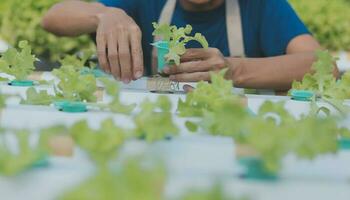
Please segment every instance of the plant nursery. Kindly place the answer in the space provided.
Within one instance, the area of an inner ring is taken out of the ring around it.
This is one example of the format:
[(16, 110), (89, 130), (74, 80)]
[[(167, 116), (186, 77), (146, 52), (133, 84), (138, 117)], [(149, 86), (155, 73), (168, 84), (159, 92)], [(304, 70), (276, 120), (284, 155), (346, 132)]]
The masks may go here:
[(350, 0), (69, 0), (0, 0), (0, 200), (350, 200)]

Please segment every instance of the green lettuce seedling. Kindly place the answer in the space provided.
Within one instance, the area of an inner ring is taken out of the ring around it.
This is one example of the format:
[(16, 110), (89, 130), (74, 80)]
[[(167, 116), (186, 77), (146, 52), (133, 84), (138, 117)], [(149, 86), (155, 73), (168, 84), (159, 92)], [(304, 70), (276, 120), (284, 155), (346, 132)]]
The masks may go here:
[(120, 87), (116, 81), (111, 79), (105, 78), (101, 78), (99, 79), (103, 84), (107, 95), (108, 95), (113, 98), (112, 99), (109, 103), (105, 104), (97, 104), (91, 105), (97, 107), (103, 110), (108, 110), (115, 113), (129, 114), (133, 111), (136, 106), (136, 104), (132, 104), (128, 105), (123, 104), (120, 100)]
[(77, 187), (65, 194), (59, 199), (66, 200), (84, 200), (107, 199), (130, 200), (160, 200), (164, 199), (165, 181), (166, 173), (163, 165), (158, 163), (148, 166), (143, 165), (142, 160), (133, 158), (128, 160), (124, 163), (119, 171), (115, 172), (109, 170), (95, 175)]
[(241, 98), (238, 96), (232, 93), (233, 84), (231, 80), (227, 80), (223, 77), (227, 70), (223, 70), (219, 73), (211, 75), (211, 83), (203, 82), (199, 82), (196, 89), (192, 92), (187, 94), (185, 101), (180, 99), (178, 103), (178, 111), (180, 116), (187, 117), (198, 117), (203, 116), (203, 112), (207, 110), (210, 111), (214, 110), (224, 102), (228, 101), (231, 102), (241, 103)]
[(59, 79), (59, 83), (55, 89), (56, 96), (61, 99), (71, 101), (77, 101), (96, 102), (97, 98), (94, 93), (97, 91), (97, 85), (96, 78), (92, 74), (83, 75), (71, 65), (61, 66), (61, 69), (55, 69), (52, 73)]
[(261, 106), (256, 116), (252, 116), (240, 105), (227, 102), (214, 111), (207, 111), (204, 115), (203, 121), (200, 124), (207, 132), (216, 135), (222, 135), (232, 137), (237, 144), (247, 145), (253, 149), (262, 160), (267, 171), (272, 172), (278, 172), (281, 166), (281, 161), (287, 154), (294, 154), (301, 158), (312, 159), (319, 155), (331, 153), (336, 153), (338, 149), (337, 144), (337, 140), (341, 131), (337, 126), (336, 119), (329, 117), (321, 118), (314, 115), (306, 115), (298, 119), (291, 115), (284, 107), (284, 103), (275, 103), (267, 101)]
[(45, 90), (38, 91), (33, 87), (29, 88), (28, 88), (26, 92), (26, 99), (22, 99), (20, 103), (22, 104), (29, 105), (50, 105), (54, 101), (56, 97), (53, 95), (47, 94), (49, 93)]
[(306, 74), (301, 82), (295, 81), (293, 82), (292, 87), (293, 89), (304, 90), (309, 90), (315, 92), (320, 95), (325, 95), (329, 89), (333, 88), (336, 83), (336, 79), (333, 75), (333, 71), (335, 66), (336, 59), (332, 57), (332, 56), (329, 52), (325, 51), (320, 51), (320, 50), (316, 52), (317, 57), (317, 61), (313, 64), (312, 69), (315, 72), (312, 74), (310, 73)]
[(0, 137), (0, 174), (8, 176), (13, 176), (18, 174), (26, 170), (31, 167), (37, 162), (43, 159), (46, 154), (45, 149), (41, 148), (41, 145), (37, 145), (36, 147), (31, 147), (29, 143), (29, 137), (30, 133), (26, 130), (19, 130), (11, 133), (16, 139), (18, 143), (18, 152), (15, 152), (10, 149), (9, 145), (5, 137), (5, 130), (1, 130)]
[(335, 63), (337, 59), (332, 56), (328, 51), (322, 51), (320, 50), (316, 52), (317, 57), (317, 61), (313, 64), (312, 69), (314, 73), (309, 73), (305, 75), (302, 81), (293, 81), (291, 92), (293, 90), (307, 90), (315, 93), (315, 97), (313, 102), (314, 104), (316, 100), (321, 99), (325, 101), (331, 105), (341, 113), (345, 114), (349, 109), (343, 105), (343, 101), (350, 98), (350, 86), (349, 88), (350, 80), (350, 72), (345, 73), (339, 81), (334, 77), (333, 72), (335, 67)]
[[(224, 79), (224, 72), (216, 74), (212, 74), (212, 83), (199, 83), (197, 89), (187, 95), (185, 101), (180, 100), (178, 108), (180, 116), (191, 117), (198, 117), (197, 122), (189, 122), (186, 124), (189, 129), (195, 131), (197, 125), (210, 134), (232, 137), (237, 144), (246, 145), (253, 149), (253, 150), (262, 161), (264, 166), (268, 172), (278, 172), (281, 167), (281, 162), (284, 157), (289, 154), (295, 154), (300, 158), (311, 159), (323, 154), (336, 153), (338, 149), (338, 137), (344, 132), (337, 125), (337, 120), (333, 117), (317, 117), (319, 112), (313, 111), (308, 114), (297, 118), (290, 114), (285, 108), (284, 102), (276, 103), (268, 101), (264, 103), (256, 114), (250, 113), (237, 95), (232, 94), (232, 82), (228, 81)], [(311, 110), (325, 110), (322, 108), (316, 107)]]
[(164, 139), (168, 136), (177, 135), (179, 131), (177, 127), (174, 123), (171, 111), (171, 103), (169, 99), (165, 96), (159, 96), (156, 102), (152, 102), (146, 99), (141, 105), (141, 110), (134, 118), (135, 126), (136, 124), (135, 135), (138, 137), (145, 137), (146, 141), (151, 142)]
[(95, 130), (89, 127), (87, 121), (84, 120), (76, 123), (71, 127), (69, 131), (77, 145), (85, 151), (87, 152), (90, 157), (99, 167), (102, 170), (107, 167), (108, 162), (117, 155), (119, 149), (122, 145), (126, 137), (128, 137), (128, 131), (125, 130), (115, 125), (112, 119), (107, 119), (101, 123), (101, 127), (99, 129)]
[(35, 68), (34, 63), (36, 60), (36, 56), (32, 55), (32, 51), (30, 46), (27, 41), (22, 41), (18, 43), (19, 51), (15, 48), (10, 48), (5, 52), (1, 55), (0, 62), (0, 72), (13, 76), (15, 80), (22, 81), (27, 80), (28, 76), (33, 72)]
[(161, 24), (153, 23), (154, 30), (153, 34), (154, 36), (158, 36), (164, 41), (168, 42), (169, 46), (169, 53), (165, 55), (166, 60), (168, 63), (172, 63), (172, 62), (179, 66), (180, 62), (180, 58), (186, 51), (186, 44), (191, 41), (195, 41), (199, 42), (202, 46), (204, 48), (208, 48), (208, 43), (204, 36), (200, 33), (196, 33), (194, 36), (190, 36), (190, 35), (192, 31), (192, 27), (191, 25), (187, 25), (186, 27), (177, 28), (176, 26), (171, 26), (168, 24)]

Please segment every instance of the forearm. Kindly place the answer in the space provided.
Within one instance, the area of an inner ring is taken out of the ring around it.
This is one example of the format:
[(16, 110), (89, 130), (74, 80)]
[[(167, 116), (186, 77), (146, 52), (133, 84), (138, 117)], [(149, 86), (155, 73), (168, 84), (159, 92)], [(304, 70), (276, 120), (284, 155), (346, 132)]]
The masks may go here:
[(51, 8), (43, 18), (42, 25), (44, 29), (57, 35), (64, 36), (77, 36), (83, 34), (87, 34), (95, 32), (98, 24), (98, 16), (109, 8), (99, 3), (89, 3), (81, 1), (75, 0), (68, 0), (57, 4)]
[(311, 67), (316, 59), (315, 52), (305, 52), (303, 53), (298, 53), (275, 57), (265, 58), (227, 58), (229, 64), (232, 70), (229, 76), (233, 80), (236, 87), (248, 88), (263, 89), (272, 89), (282, 91), (290, 89), (291, 85), (294, 80), (301, 80), (305, 74), (311, 71)]

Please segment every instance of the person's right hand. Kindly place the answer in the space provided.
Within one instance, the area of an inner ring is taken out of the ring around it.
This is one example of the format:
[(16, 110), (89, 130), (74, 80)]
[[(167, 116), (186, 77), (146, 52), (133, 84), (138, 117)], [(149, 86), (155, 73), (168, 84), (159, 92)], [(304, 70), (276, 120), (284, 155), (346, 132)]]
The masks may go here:
[(111, 73), (118, 80), (128, 83), (132, 80), (135, 80), (142, 77), (144, 69), (142, 45), (141, 46), (142, 34), (140, 29), (131, 17), (128, 16), (123, 10), (116, 8), (107, 8), (106, 11), (98, 15), (98, 22), (96, 34), (97, 50), (98, 58), (102, 69), (108, 73)]

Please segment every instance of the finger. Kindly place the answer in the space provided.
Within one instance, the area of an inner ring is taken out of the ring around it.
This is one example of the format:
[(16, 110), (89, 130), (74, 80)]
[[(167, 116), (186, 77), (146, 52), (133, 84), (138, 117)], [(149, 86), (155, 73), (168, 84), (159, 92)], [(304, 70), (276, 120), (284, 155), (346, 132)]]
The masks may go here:
[(184, 55), (181, 56), (181, 62), (186, 62), (191, 61), (202, 60), (210, 57), (211, 53), (211, 49), (197, 48), (193, 48), (191, 49), (187, 49)]
[(118, 80), (120, 80), (121, 76), (118, 52), (118, 46), (116, 38), (113, 34), (111, 34), (108, 39), (108, 60), (110, 65), (111, 71), (114, 77)]
[(138, 27), (131, 33), (130, 43), (131, 45), (131, 51), (133, 67), (132, 73), (133, 71), (133, 76), (134, 80), (141, 78), (144, 72), (144, 71), (143, 52), (141, 43), (142, 37), (141, 31), (140, 31)]
[(123, 82), (127, 84), (128, 83), (132, 80), (132, 71), (130, 50), (129, 39), (126, 33), (122, 33), (119, 35), (118, 42), (119, 58), (121, 73), (121, 78)]
[(208, 72), (196, 72), (194, 73), (188, 73), (172, 75), (168, 78), (172, 81), (185, 82), (191, 82), (206, 81), (210, 80), (210, 73)]
[(170, 75), (175, 74), (185, 73), (202, 72), (209, 71), (212, 69), (211, 65), (209, 61), (191, 61), (189, 62), (184, 62), (177, 66), (176, 65), (170, 66), (165, 67), (163, 71), (165, 71), (163, 72)]
[(111, 72), (107, 58), (106, 49), (107, 46), (105, 37), (103, 36), (105, 35), (100, 32), (101, 31), (97, 31), (96, 37), (97, 49), (98, 60), (101, 68), (106, 72), (109, 73)]
[(187, 93), (193, 92), (193, 91), (195, 88), (191, 86), (186, 84), (186, 85), (183, 86), (184, 91)]

